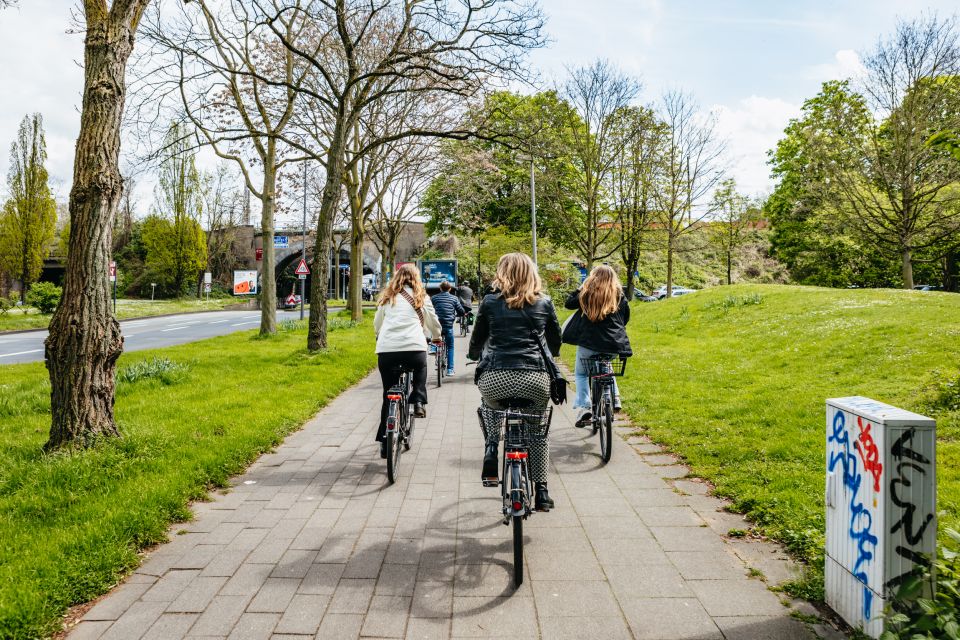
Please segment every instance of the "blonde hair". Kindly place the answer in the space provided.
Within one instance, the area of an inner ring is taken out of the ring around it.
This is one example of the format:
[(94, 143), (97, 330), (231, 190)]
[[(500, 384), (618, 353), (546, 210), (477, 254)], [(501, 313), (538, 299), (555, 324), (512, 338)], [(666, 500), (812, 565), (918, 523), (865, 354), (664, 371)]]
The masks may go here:
[(622, 293), (622, 289), (618, 278), (614, 270), (606, 265), (599, 265), (594, 267), (582, 285), (579, 297), (580, 306), (585, 316), (592, 322), (599, 322), (617, 310)]
[(532, 304), (540, 295), (542, 288), (542, 284), (537, 267), (530, 257), (523, 253), (504, 254), (498, 261), (494, 283), (495, 288), (499, 289), (509, 308), (519, 309), (526, 305)]
[(420, 278), (420, 274), (415, 266), (411, 264), (404, 264), (398, 268), (391, 278), (382, 292), (378, 303), (379, 307), (388, 304), (394, 305), (396, 298), (407, 285), (412, 289), (413, 293), (414, 308), (419, 309), (423, 307), (426, 294)]

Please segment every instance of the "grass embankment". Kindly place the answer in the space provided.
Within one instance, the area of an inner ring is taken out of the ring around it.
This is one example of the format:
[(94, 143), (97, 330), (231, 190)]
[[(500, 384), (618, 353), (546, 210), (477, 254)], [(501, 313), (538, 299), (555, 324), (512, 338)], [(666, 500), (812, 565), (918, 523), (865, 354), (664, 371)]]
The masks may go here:
[(938, 508), (945, 512), (940, 521), (941, 529), (959, 524), (960, 508), (960, 295), (892, 290), (836, 290), (802, 287), (747, 285), (711, 289), (667, 301), (634, 305), (629, 331), (635, 354), (621, 388), (627, 413), (649, 436), (685, 458), (694, 474), (712, 480), (719, 495), (726, 496), (766, 534), (778, 540), (811, 565), (810, 580), (793, 587), (797, 593), (816, 598), (820, 589), (824, 534), (825, 398), (862, 395), (938, 418)]
[[(152, 301), (147, 300), (121, 299), (117, 301), (117, 319), (125, 319), (202, 311), (215, 311), (231, 305), (244, 302), (243, 298), (223, 297), (221, 298), (212, 298), (208, 301), (190, 298)], [(30, 308), (15, 308), (0, 316), (0, 332), (47, 328), (52, 316), (48, 314), (41, 314), (37, 309)]]
[[(108, 590), (122, 574), (138, 565), (138, 549), (164, 540), (169, 523), (189, 518), (188, 502), (203, 498), (209, 488), (219, 486), (277, 443), (338, 393), (361, 378), (375, 363), (370, 323), (351, 328), (342, 320), (333, 321), (330, 351), (310, 356), (305, 350), (305, 329), (287, 323), (275, 338), (258, 339), (246, 332), (166, 349), (122, 356), (115, 412), (124, 437), (76, 454), (42, 455), (49, 425), (49, 386), (43, 364), (0, 366), (0, 638), (34, 638), (57, 630), (60, 616), (71, 604), (85, 602)], [(157, 356), (171, 360), (172, 366), (155, 366)]]

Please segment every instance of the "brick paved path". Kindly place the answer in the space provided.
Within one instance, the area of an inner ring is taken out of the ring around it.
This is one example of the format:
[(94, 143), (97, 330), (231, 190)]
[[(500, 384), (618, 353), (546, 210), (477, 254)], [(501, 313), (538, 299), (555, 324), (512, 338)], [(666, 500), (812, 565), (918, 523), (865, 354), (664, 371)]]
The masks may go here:
[(721, 502), (704, 494), (704, 485), (679, 479), (686, 471), (647, 442), (631, 445), (616, 437), (611, 463), (600, 465), (597, 441), (573, 426), (568, 405), (556, 412), (551, 432), (552, 454), (551, 494), (558, 505), (554, 512), (533, 515), (526, 523), (526, 580), (519, 590), (512, 589), (511, 529), (500, 524), (499, 491), (479, 485), (482, 440), (475, 413), (480, 397), (463, 362), (464, 340), (457, 338), (460, 372), (438, 391), (432, 374), (428, 420), (418, 420), (413, 449), (402, 457), (400, 482), (389, 487), (373, 436), (379, 408), (379, 379), (375, 373), (334, 401), (277, 449), (254, 464), (229, 493), (194, 507), (195, 521), (172, 527), (171, 542), (156, 549), (124, 583), (94, 606), (70, 634), (70, 640), (102, 639), (257, 638), (287, 639), (496, 637), (787, 640), (815, 637), (760, 579), (748, 577), (748, 566), (763, 572), (771, 583), (789, 576), (789, 566), (771, 544), (728, 540), (720, 534), (745, 525), (740, 518), (717, 510)]

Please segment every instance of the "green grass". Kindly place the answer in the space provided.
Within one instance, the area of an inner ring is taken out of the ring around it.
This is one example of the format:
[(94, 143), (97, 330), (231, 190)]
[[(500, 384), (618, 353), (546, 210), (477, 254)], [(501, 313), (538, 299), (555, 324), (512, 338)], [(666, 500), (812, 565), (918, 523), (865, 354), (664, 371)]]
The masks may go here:
[[(766, 534), (780, 541), (811, 567), (807, 580), (793, 586), (794, 593), (815, 598), (820, 595), (824, 532), (825, 398), (860, 394), (938, 418), (938, 508), (943, 511), (941, 530), (960, 521), (960, 295), (892, 290), (837, 290), (789, 286), (745, 285), (710, 289), (668, 301), (635, 304), (629, 330), (634, 354), (621, 387), (625, 408), (637, 427), (685, 458), (695, 475), (707, 478)], [(572, 363), (572, 350), (564, 355)]]
[[(117, 300), (117, 318), (124, 319), (201, 311), (213, 311), (220, 310), (227, 306), (243, 302), (242, 298), (222, 297), (212, 298), (208, 301), (189, 298), (151, 301), (147, 300), (121, 299)], [(45, 329), (49, 324), (52, 315), (44, 315), (32, 307), (11, 309), (5, 314), (0, 315), (0, 331), (12, 331), (34, 329)]]
[(70, 605), (90, 600), (107, 590), (139, 563), (138, 550), (164, 540), (169, 523), (189, 518), (188, 502), (203, 498), (211, 487), (224, 486), (230, 478), (300, 425), (319, 408), (374, 367), (373, 337), (369, 322), (358, 325), (336, 318), (332, 324), (330, 351), (313, 355), (305, 351), (305, 328), (298, 323), (286, 323), (276, 336), (259, 340), (251, 331), (161, 350), (124, 355), (120, 360), (116, 415), (124, 437), (80, 453), (49, 455), (40, 453), (49, 427), (49, 386), (43, 364), (0, 366), (0, 638), (33, 638), (57, 631), (61, 616)]

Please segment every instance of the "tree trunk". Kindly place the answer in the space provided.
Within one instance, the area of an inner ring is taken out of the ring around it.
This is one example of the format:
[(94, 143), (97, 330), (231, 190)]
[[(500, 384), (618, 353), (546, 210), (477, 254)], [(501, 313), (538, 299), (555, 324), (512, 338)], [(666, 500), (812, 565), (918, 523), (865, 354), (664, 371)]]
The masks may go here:
[(125, 68), (133, 48), (135, 27), (146, 1), (132, 3), (123, 16), (87, 14), (84, 63), (85, 75), (80, 130), (76, 146), (73, 181), (69, 203), (71, 229), (62, 300), (51, 321), (45, 345), (45, 360), (51, 383), (51, 428), (46, 450), (89, 445), (101, 437), (120, 436), (114, 419), (115, 367), (124, 345), (120, 327), (110, 308), (109, 266), (113, 224), (122, 194), (123, 183), (118, 166), (120, 131), (125, 95)]
[(732, 285), (732, 251), (728, 250), (727, 253), (726, 268), (727, 266), (727, 285)]
[(261, 320), (259, 336), (276, 334), (276, 318), (277, 298), (275, 268), (275, 250), (274, 245), (276, 194), (275, 140), (271, 138), (268, 142), (267, 162), (265, 162), (263, 180), (261, 193), (262, 211), (261, 227), (263, 246), (260, 299), (261, 309)]
[(326, 175), (318, 219), (317, 236), (315, 242), (313, 273), (314, 277), (311, 283), (311, 306), (307, 342), (308, 350), (313, 351), (328, 348), (327, 326), (327, 289), (329, 281), (330, 262), (329, 249), (331, 245), (335, 208), (340, 201), (343, 171), (345, 163), (344, 157), (345, 137), (341, 113), (330, 141), (325, 165)]
[(342, 296), (340, 270), (340, 247), (334, 242), (332, 247), (334, 255), (333, 259), (334, 261), (334, 299), (339, 300)]
[(626, 295), (628, 301), (632, 301), (634, 299), (635, 283), (635, 278), (634, 274), (635, 268), (635, 262), (632, 267), (630, 263), (626, 265), (627, 270)]
[(355, 222), (351, 231), (349, 287), (348, 292), (349, 296), (348, 307), (351, 311), (351, 320), (358, 321), (362, 319), (363, 251), (364, 235), (362, 229), (363, 225)]
[(667, 257), (667, 267), (666, 296), (668, 299), (672, 297), (673, 283), (673, 244), (674, 240), (672, 236), (668, 236)]
[(914, 284), (912, 262), (912, 250), (909, 248), (902, 248), (902, 270), (903, 288), (909, 290), (913, 289)]

